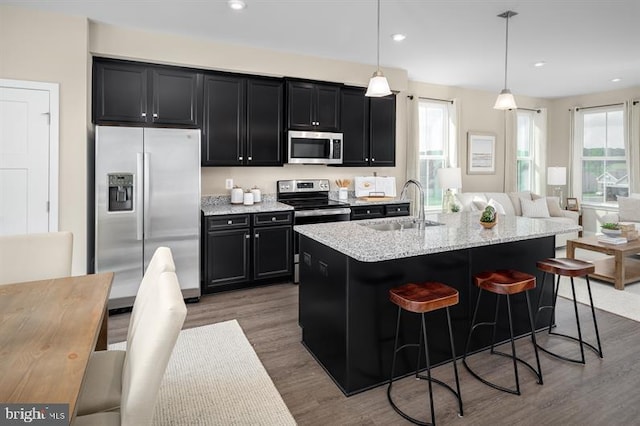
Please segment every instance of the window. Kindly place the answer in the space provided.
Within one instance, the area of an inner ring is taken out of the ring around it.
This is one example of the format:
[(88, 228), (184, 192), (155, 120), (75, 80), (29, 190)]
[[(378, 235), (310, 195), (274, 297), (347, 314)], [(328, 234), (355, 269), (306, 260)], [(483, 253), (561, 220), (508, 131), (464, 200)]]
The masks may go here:
[(517, 111), (517, 140), (516, 167), (517, 191), (536, 191), (534, 183), (535, 157), (534, 136), (534, 112), (530, 111)]
[(424, 188), (425, 194), (425, 209), (430, 210), (438, 210), (442, 208), (443, 191), (437, 179), (437, 169), (444, 167), (456, 166), (451, 159), (455, 157), (455, 133), (453, 122), (453, 108), (451, 102), (444, 102), (420, 100), (418, 113), (419, 131), (418, 135), (419, 143), (419, 178)]
[(624, 110), (622, 106), (615, 107), (579, 110), (576, 115), (576, 130), (575, 151), (578, 166), (574, 172), (574, 180), (583, 203), (594, 203), (617, 204), (617, 195), (628, 196), (629, 192), (629, 175), (628, 158), (625, 140)]

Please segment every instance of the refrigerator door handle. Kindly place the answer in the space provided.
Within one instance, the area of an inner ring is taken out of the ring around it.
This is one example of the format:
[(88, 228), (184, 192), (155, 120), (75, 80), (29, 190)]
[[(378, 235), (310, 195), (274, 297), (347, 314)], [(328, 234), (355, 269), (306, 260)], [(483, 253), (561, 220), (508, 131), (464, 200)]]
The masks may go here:
[(148, 239), (150, 236), (149, 232), (150, 228), (150, 163), (150, 158), (149, 153), (144, 152), (144, 195), (143, 193), (144, 200), (144, 240)]
[(136, 214), (136, 239), (140, 242), (143, 238), (143, 190), (142, 186), (143, 184), (142, 179), (144, 166), (143, 163), (143, 153), (136, 153), (136, 192), (134, 195), (137, 213)]

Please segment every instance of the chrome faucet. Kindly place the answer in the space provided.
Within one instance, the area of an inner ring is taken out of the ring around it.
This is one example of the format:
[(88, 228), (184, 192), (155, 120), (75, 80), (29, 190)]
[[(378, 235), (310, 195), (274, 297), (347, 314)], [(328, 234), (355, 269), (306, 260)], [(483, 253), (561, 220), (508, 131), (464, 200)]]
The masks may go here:
[(414, 179), (409, 179), (404, 185), (400, 195), (400, 199), (405, 199), (406, 191), (410, 184), (414, 184), (418, 188), (419, 192), (419, 205), (418, 216), (419, 224), (420, 228), (424, 228), (426, 223), (425, 219), (424, 202), (424, 191), (423, 187), (420, 182)]

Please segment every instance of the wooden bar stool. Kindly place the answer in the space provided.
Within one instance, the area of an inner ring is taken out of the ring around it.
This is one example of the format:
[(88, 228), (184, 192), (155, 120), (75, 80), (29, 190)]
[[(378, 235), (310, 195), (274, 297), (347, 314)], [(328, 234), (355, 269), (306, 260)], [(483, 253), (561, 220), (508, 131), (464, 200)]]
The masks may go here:
[[(537, 262), (537, 268), (543, 272), (542, 283), (542, 291), (539, 298), (536, 319), (539, 313), (546, 309), (551, 309), (552, 313), (550, 317), (548, 328), (548, 334), (567, 338), (575, 341), (579, 343), (580, 347), (581, 359), (569, 358), (558, 354), (538, 345), (541, 350), (557, 358), (571, 362), (585, 364), (584, 345), (591, 349), (601, 358), (603, 357), (597, 322), (588, 275), (595, 272), (595, 267), (592, 263), (576, 259), (564, 258), (548, 258)], [(555, 325), (555, 314), (558, 291), (561, 276), (570, 276), (578, 338), (564, 334), (550, 331)], [(597, 343), (597, 348), (583, 340), (575, 291), (574, 277), (584, 277), (586, 280)], [(547, 273), (552, 275), (552, 285), (553, 287), (553, 274), (557, 275), (557, 280), (555, 288), (552, 287), (552, 295), (551, 305), (542, 305), (543, 292), (546, 282), (546, 277)]]
[[(458, 400), (459, 410), (459, 415), (463, 416), (463, 411), (452, 331), (449, 307), (459, 303), (459, 295), (458, 291), (444, 284), (437, 282), (426, 282), (421, 284), (409, 283), (389, 290), (390, 301), (398, 306), (397, 323), (391, 374), (387, 391), (388, 400), (395, 411), (407, 420), (413, 423), (423, 425), (435, 425), (435, 415), (432, 388), (432, 383), (436, 383), (451, 391)], [(428, 381), (429, 390), (429, 398), (431, 413), (431, 423), (423, 422), (408, 415), (398, 408), (392, 399), (391, 392), (394, 379), (396, 356), (398, 352), (409, 347), (418, 347), (418, 356), (416, 368), (416, 378)], [(448, 328), (450, 343), (456, 386), (456, 390), (440, 380), (431, 377), (429, 351), (426, 330), (425, 313), (438, 310), (443, 308), (446, 310)], [(401, 321), (401, 314), (403, 310), (421, 315), (419, 343), (405, 344), (398, 348), (398, 339)], [(420, 356), (423, 342), (426, 361), (427, 376), (419, 375)]]
[[(518, 362), (522, 363), (536, 375), (538, 384), (543, 384), (542, 374), (535, 336), (535, 329), (529, 300), (528, 291), (536, 287), (536, 279), (533, 275), (513, 270), (498, 270), (479, 273), (473, 277), (474, 284), (480, 289), (477, 300), (463, 358), (463, 364), (470, 374), (487, 385), (499, 390), (513, 394), (520, 395), (520, 388), (518, 370)], [(466, 360), (472, 335), (476, 328), (485, 325), (493, 325), (493, 336), (489, 353), (507, 357), (512, 359), (515, 379), (515, 389), (506, 388), (491, 382), (481, 377), (470, 368)], [(517, 357), (514, 339), (512, 313), (510, 296), (524, 292), (531, 330), (531, 337), (537, 365), (537, 370), (525, 361)], [(512, 354), (495, 351), (496, 326), (498, 318), (500, 295), (504, 295), (507, 303), (511, 348)], [(493, 322), (482, 322), (476, 323), (477, 315), (480, 304), (481, 297), (484, 291), (496, 294), (495, 315)]]

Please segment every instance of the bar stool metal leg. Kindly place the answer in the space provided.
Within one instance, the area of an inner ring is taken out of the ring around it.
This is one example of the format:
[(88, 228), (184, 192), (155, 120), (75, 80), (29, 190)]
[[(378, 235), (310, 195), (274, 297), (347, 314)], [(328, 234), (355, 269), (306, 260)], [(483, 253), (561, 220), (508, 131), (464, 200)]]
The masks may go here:
[(538, 302), (538, 308), (536, 314), (536, 320), (539, 313), (546, 309), (551, 309), (552, 314), (547, 329), (549, 335), (558, 336), (578, 342), (580, 347), (580, 359), (566, 357), (553, 352), (536, 343), (537, 348), (554, 357), (570, 362), (581, 364), (586, 364), (584, 352), (584, 347), (590, 348), (601, 358), (603, 357), (597, 322), (588, 275), (585, 275), (589, 297), (590, 305), (598, 347), (597, 348), (584, 340), (582, 336), (582, 330), (579, 316), (578, 305), (576, 296), (574, 278), (570, 276), (571, 287), (573, 299), (574, 313), (576, 320), (578, 338), (565, 334), (551, 331), (555, 324), (555, 316), (559, 286), (561, 275), (557, 275), (557, 281), (552, 296), (552, 305), (542, 305), (542, 299), (544, 292), (546, 272), (543, 272), (543, 283), (541, 287), (541, 293)]
[[(387, 397), (393, 409), (405, 419), (415, 424), (429, 426), (435, 426), (435, 412), (433, 396), (433, 383), (436, 383), (446, 388), (456, 396), (459, 407), (459, 416), (463, 416), (463, 406), (461, 397), (458, 373), (456, 363), (455, 351), (449, 311), (449, 307), (446, 307), (447, 320), (455, 379), (456, 385), (456, 390), (447, 384), (431, 376), (431, 367), (425, 318), (424, 313), (421, 313), (420, 331), (419, 344), (413, 343), (405, 344), (398, 348), (398, 343), (401, 319), (402, 308), (399, 307), (392, 363), (391, 373), (387, 390)], [(412, 417), (403, 412), (394, 402), (391, 396), (391, 392), (395, 370), (396, 357), (398, 352), (408, 347), (418, 347), (421, 354), (424, 345), (426, 365), (426, 376), (419, 375), (420, 365), (420, 357), (418, 358), (416, 366), (416, 378), (428, 381), (429, 397), (429, 402), (431, 414), (431, 423), (423, 422)]]
[[(517, 395), (521, 394), (520, 390), (518, 368), (518, 361), (533, 372), (536, 376), (538, 384), (543, 384), (541, 368), (535, 340), (535, 329), (533, 323), (533, 317), (527, 292), (525, 292), (529, 322), (531, 326), (532, 342), (536, 359), (537, 369), (522, 359), (517, 356), (513, 328), (511, 303), (509, 295), (505, 295), (507, 302), (511, 350), (511, 354), (505, 353), (494, 349), (496, 324), (498, 316), (500, 298), (496, 296), (496, 309), (493, 322), (482, 322), (476, 323), (478, 309), (480, 304), (480, 298), (483, 290), (480, 289), (472, 320), (471, 327), (465, 348), (465, 352), (463, 356), (463, 364), (470, 374), (483, 383), (498, 390)], [(493, 334), (490, 353), (506, 357), (512, 359), (515, 379), (515, 389), (507, 388), (488, 381), (480, 376), (470, 368), (466, 360), (471, 339), (473, 333), (478, 326), (493, 325)]]

